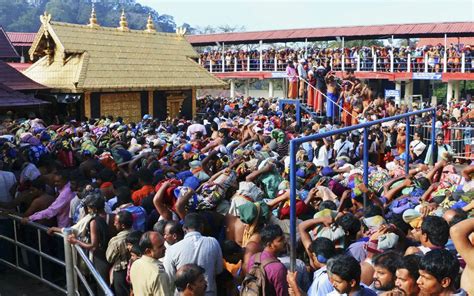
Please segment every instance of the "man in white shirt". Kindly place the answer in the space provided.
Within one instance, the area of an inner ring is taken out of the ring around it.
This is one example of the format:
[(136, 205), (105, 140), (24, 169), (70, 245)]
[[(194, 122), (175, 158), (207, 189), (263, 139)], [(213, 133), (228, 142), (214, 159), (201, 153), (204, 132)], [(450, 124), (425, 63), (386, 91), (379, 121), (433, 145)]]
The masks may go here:
[[(442, 134), (438, 134), (436, 138), (434, 155), (432, 155), (432, 145), (429, 146), (427, 152), (426, 157), (424, 163), (428, 165), (433, 165), (443, 159), (443, 155), (446, 155), (446, 151), (448, 155), (452, 155), (453, 154), (453, 150), (451, 146), (443, 143), (444, 139)], [(434, 163), (431, 163), (433, 159), (434, 159)]]
[(205, 268), (205, 279), (208, 284), (206, 291), (206, 295), (217, 295), (217, 289), (215, 277), (223, 271), (223, 267), (222, 252), (218, 242), (215, 238), (202, 236), (201, 234), (204, 224), (202, 217), (196, 213), (190, 213), (185, 218), (183, 228), (186, 232), (184, 239), (174, 244), (167, 249), (164, 260), (164, 264), (165, 270), (172, 282), (174, 282), (176, 271), (185, 264), (193, 263)]
[(207, 135), (207, 132), (205, 127), (200, 120), (199, 122), (197, 121), (192, 124), (187, 128), (186, 135), (192, 140), (194, 140), (195, 135), (197, 132), (201, 132), (203, 136)]
[(337, 139), (334, 143), (334, 148), (335, 158), (337, 158), (343, 155), (349, 155), (353, 148), (353, 143), (348, 140), (347, 139), (347, 135), (345, 134), (341, 134), (339, 139)]
[(4, 171), (3, 168), (4, 163), (0, 159), (0, 202), (6, 202), (4, 203), (10, 202), (13, 200), (12, 189), (17, 182), (15, 176), (12, 172)]
[(409, 146), (410, 150), (409, 152), (410, 154), (411, 159), (415, 161), (420, 160), (420, 158), (425, 150), (426, 146), (422, 141), (421, 135), (419, 131), (415, 131), (413, 136), (414, 140), (410, 142)]
[(317, 166), (321, 167), (325, 167), (329, 165), (329, 162), (328, 151), (324, 142), (322, 139), (318, 139), (313, 147), (314, 147), (314, 154), (313, 163)]

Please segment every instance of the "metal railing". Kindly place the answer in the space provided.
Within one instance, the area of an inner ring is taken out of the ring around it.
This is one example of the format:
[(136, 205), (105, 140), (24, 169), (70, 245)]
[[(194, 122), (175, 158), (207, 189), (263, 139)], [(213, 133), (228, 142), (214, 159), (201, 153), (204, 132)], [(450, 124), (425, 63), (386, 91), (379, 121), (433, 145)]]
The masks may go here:
[[(409, 147), (409, 137), (411, 129), (410, 117), (416, 115), (427, 113), (431, 113), (432, 119), (431, 147), (433, 155), (434, 151), (436, 114), (436, 108), (429, 108), (422, 110), (416, 111), (364, 123), (357, 125), (346, 127), (340, 129), (312, 135), (291, 140), (289, 144), (290, 168), (290, 270), (295, 271), (296, 255), (296, 186), (297, 182), (296, 177), (296, 155), (298, 146), (304, 143), (314, 141), (335, 135), (350, 132), (356, 130), (363, 129), (363, 180), (365, 185), (368, 185), (369, 157), (369, 142), (368, 138), (369, 134), (369, 129), (371, 126), (378, 125), (384, 122), (405, 119), (406, 123), (406, 147)], [(409, 163), (407, 160), (405, 168), (406, 173), (408, 173), (409, 167)], [(366, 207), (367, 199), (364, 195), (364, 208)]]
[[(333, 71), (382, 72), (415, 72), (419, 73), (424, 72), (442, 72), (469, 73), (474, 71), (473, 57), (466, 56), (464, 52), (457, 55), (454, 62), (442, 55), (434, 58), (426, 54), (422, 54), (418, 53), (413, 55), (409, 53), (402, 55), (391, 53), (382, 55), (374, 53), (368, 54), (347, 55), (343, 54), (336, 59), (325, 57), (317, 57), (312, 59), (314, 65), (320, 65), (329, 60)], [(276, 56), (271, 57), (263, 56), (248, 56), (244, 58), (233, 56), (230, 59), (223, 55), (220, 59), (211, 58), (211, 61), (199, 59), (199, 63), (209, 71), (213, 73), (244, 72), (266, 71), (267, 72), (284, 72), (286, 67), (287, 61)]]
[[(70, 232), (66, 229), (61, 233), (46, 234), (49, 228), (43, 225), (29, 221), (21, 223), (23, 218), (12, 214), (0, 211), (0, 215), (5, 221), (12, 221), (12, 236), (0, 232), (0, 241), (6, 243), (15, 250), (10, 258), (0, 257), (0, 263), (19, 271), (31, 277), (68, 296), (79, 295), (94, 295), (98, 294), (112, 296), (113, 294), (108, 285), (95, 269), (92, 263), (84, 252), (79, 246), (70, 244), (67, 240), (67, 236)], [(8, 246), (0, 252), (7, 253)], [(38, 265), (34, 264), (36, 258), (38, 261)], [(33, 231), (37, 235), (30, 235)], [(48, 252), (51, 248), (55, 251)], [(22, 239), (25, 235), (26, 239)]]

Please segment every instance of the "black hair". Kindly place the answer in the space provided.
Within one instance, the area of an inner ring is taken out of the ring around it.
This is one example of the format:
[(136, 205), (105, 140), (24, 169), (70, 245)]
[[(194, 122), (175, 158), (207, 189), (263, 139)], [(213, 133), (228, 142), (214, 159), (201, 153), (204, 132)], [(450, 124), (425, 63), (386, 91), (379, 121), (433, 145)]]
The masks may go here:
[(360, 264), (354, 257), (347, 255), (339, 255), (330, 260), (328, 264), (328, 269), (330, 273), (338, 276), (342, 279), (349, 282), (354, 279), (358, 284), (360, 282), (361, 272), (361, 268)]
[(115, 179), (115, 174), (112, 170), (108, 168), (104, 168), (97, 174), (97, 178), (102, 180), (104, 182), (113, 182)]
[(137, 245), (139, 244), (133, 244), (130, 250), (130, 253), (133, 253), (140, 257), (142, 256), (142, 251), (141, 251), (139, 246)]
[(147, 184), (152, 184), (153, 178), (153, 174), (150, 169), (145, 168), (141, 168), (138, 172), (137, 174), (139, 179), (140, 180), (144, 183)]
[(139, 241), (138, 245), (143, 255), (145, 253), (146, 249), (152, 249), (153, 247), (153, 245), (150, 237), (153, 232), (154, 231), (148, 231), (144, 233), (143, 233)]
[[(334, 242), (327, 238), (321, 237), (317, 238), (311, 242), (310, 249), (316, 256), (321, 256), (322, 256), (327, 260), (335, 256), (336, 255), (336, 251), (335, 247)], [(321, 261), (319, 257), (318, 257), (318, 261), (322, 263), (326, 263)]]
[(367, 218), (373, 217), (376, 216), (382, 216), (383, 218), (384, 214), (382, 208), (379, 207), (379, 206), (372, 204), (373, 205), (368, 205), (364, 212), (364, 217)]
[(119, 223), (123, 225), (127, 229), (131, 228), (133, 224), (133, 215), (129, 212), (125, 210), (122, 210), (117, 214)]
[(190, 263), (192, 264), (186, 264), (180, 267), (177, 271), (175, 275), (175, 280), (174, 280), (176, 288), (179, 292), (183, 292), (186, 288), (188, 284), (194, 283), (198, 278), (201, 275), (205, 273), (205, 269), (200, 266), (196, 265), (198, 264)]
[(268, 225), (262, 229), (260, 233), (261, 239), (263, 246), (266, 246), (278, 237), (283, 236), (283, 232), (280, 226), (276, 225)]
[(161, 234), (162, 235), (164, 235), (164, 229), (168, 221), (164, 220), (158, 220), (153, 226), (153, 231), (155, 231)]
[(135, 230), (137, 231), (133, 231), (128, 234), (125, 239), (125, 243), (129, 244), (136, 245), (139, 243), (140, 239), (143, 234), (143, 232), (141, 231)]
[(426, 255), (420, 259), (419, 269), (424, 271), (428, 273), (436, 278), (438, 282), (441, 282), (443, 278), (450, 278), (453, 285), (459, 273), (460, 269), (460, 265), (458, 260), (455, 255), (448, 251), (444, 249), (436, 249), (424, 254)]
[(319, 206), (319, 211), (326, 210), (324, 209), (329, 209), (335, 211), (337, 210), (337, 206), (333, 201), (329, 200), (324, 200), (326, 201), (322, 201)]
[(467, 219), (468, 215), (466, 212), (461, 209), (451, 209), (454, 210), (456, 213), (452, 218), (449, 223), (449, 225), (450, 227), (466, 219)]
[(224, 258), (231, 255), (238, 254), (242, 253), (243, 250), (241, 246), (236, 243), (235, 241), (231, 240), (225, 240), (220, 244), (222, 252)]
[(43, 179), (39, 177), (37, 178), (31, 182), (31, 186), (43, 192), (46, 190), (46, 183), (42, 180)]
[(115, 190), (117, 197), (117, 207), (121, 205), (129, 203), (132, 201), (131, 198), (131, 191), (129, 187), (127, 186), (120, 186)]
[(184, 232), (181, 224), (177, 221), (171, 220), (173, 221), (167, 221), (164, 228), (168, 227), (169, 225), (169, 234), (176, 234), (180, 241), (184, 236)]
[(55, 174), (60, 177), (62, 177), (60, 178), (67, 182), (70, 181), (70, 175), (68, 171), (64, 170), (60, 171), (59, 171)]
[(419, 268), (421, 257), (421, 256), (414, 254), (413, 254), (402, 257), (399, 263), (399, 265), (397, 269), (404, 269), (408, 270), (410, 277), (416, 281), (418, 279), (419, 275)]
[(345, 233), (347, 231), (349, 236), (355, 236), (359, 231), (361, 228), (361, 224), (360, 220), (356, 218), (353, 214), (349, 213), (347, 213), (340, 217), (336, 220), (336, 224), (340, 226), (344, 229)]
[(428, 216), (423, 219), (421, 226), (421, 233), (427, 235), (429, 241), (435, 246), (444, 247), (447, 242), (449, 238), (449, 226), (447, 222), (441, 217), (435, 216)]
[(396, 270), (400, 264), (400, 259), (401, 255), (399, 253), (392, 251), (388, 251), (383, 253), (375, 255), (372, 260), (374, 266), (379, 266), (388, 270), (393, 275), (395, 275), (396, 271)]
[(190, 213), (185, 216), (184, 221), (183, 227), (184, 229), (200, 231), (203, 228), (204, 222), (201, 216), (197, 213)]

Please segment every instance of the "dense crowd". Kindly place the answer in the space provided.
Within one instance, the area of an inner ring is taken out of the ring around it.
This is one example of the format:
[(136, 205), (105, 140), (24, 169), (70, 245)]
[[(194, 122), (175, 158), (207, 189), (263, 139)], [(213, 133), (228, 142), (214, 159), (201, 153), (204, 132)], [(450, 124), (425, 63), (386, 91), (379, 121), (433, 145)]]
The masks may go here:
[[(161, 122), (146, 114), (140, 122), (131, 123), (109, 116), (80, 122), (74, 121), (47, 123), (31, 114), (23, 121), (10, 112), (0, 127), (0, 207), (23, 216), (23, 223), (30, 221), (46, 225), (50, 232), (67, 232), (69, 242), (84, 249), (97, 270), (117, 295), (326, 295), (474, 295), (474, 240), (474, 218), (470, 218), (474, 205), (474, 165), (454, 166), (451, 147), (440, 129), (433, 147), (422, 139), (417, 129), (409, 147), (405, 147), (405, 128), (402, 122), (388, 122), (369, 129), (369, 168), (368, 185), (363, 182), (362, 146), (360, 133), (356, 131), (306, 143), (298, 147), (297, 158), (297, 253), (295, 272), (288, 272), (290, 261), (287, 240), (290, 232), (289, 213), (289, 141), (295, 138), (339, 128), (338, 122), (308, 120), (301, 128), (296, 126), (292, 109), (279, 110), (277, 100), (258, 98), (208, 98), (198, 100), (199, 115), (194, 120), (174, 119)], [(405, 111), (377, 96), (364, 113), (384, 117)], [(459, 118), (472, 119), (472, 105), (458, 106)], [(0, 219), (2, 235), (12, 235), (10, 220)], [(430, 119), (423, 115), (411, 119), (414, 127)], [(441, 106), (438, 110), (439, 122), (449, 112)], [(8, 249), (2, 241), (0, 257), (8, 257)], [(410, 165), (409, 174), (403, 170), (407, 161)]]
[[(425, 72), (425, 56), (429, 72), (443, 72), (444, 55), (446, 51), (447, 72), (460, 72), (462, 63), (462, 53), (465, 57), (464, 64), (466, 73), (474, 70), (471, 45), (450, 44), (447, 48), (440, 44), (434, 46), (424, 46), (420, 47), (406, 46), (395, 47), (389, 46), (366, 46), (346, 48), (335, 47), (331, 48), (320, 48), (314, 47), (305, 49), (289, 48), (277, 49), (271, 48), (262, 50), (262, 67), (264, 71), (284, 70), (288, 61), (297, 61), (303, 58), (309, 64), (316, 68), (328, 63), (333, 70), (341, 70), (344, 62), (344, 69), (353, 71), (357, 70), (358, 61), (360, 61), (360, 71), (374, 71), (374, 54), (377, 58), (375, 62), (377, 71), (390, 71), (391, 65), (390, 56), (393, 54), (395, 72), (407, 71), (408, 56), (410, 55), (410, 68), (412, 72)], [(220, 71), (224, 65), (224, 71), (248, 71), (246, 70), (256, 71), (260, 70), (260, 50), (243, 50), (207, 50), (200, 53), (200, 61), (203, 66), (209, 68), (211, 64), (215, 71)]]

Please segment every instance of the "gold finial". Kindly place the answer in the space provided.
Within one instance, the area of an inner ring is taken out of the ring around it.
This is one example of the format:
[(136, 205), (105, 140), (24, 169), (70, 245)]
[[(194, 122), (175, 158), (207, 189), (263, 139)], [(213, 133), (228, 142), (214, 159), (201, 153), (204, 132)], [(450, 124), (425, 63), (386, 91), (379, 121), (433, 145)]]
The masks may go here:
[(99, 27), (99, 23), (98, 25), (96, 16), (95, 7), (94, 3), (93, 2), (92, 6), (91, 15), (89, 21), (88, 27), (92, 28), (96, 28)]
[(121, 25), (116, 29), (118, 29), (122, 31), (129, 31), (128, 24), (125, 13), (124, 9), (122, 9), (122, 11), (119, 24)]
[(148, 16), (146, 28), (145, 32), (152, 33), (152, 32), (156, 32), (156, 30), (152, 19), (151, 12)]
[(43, 15), (40, 16), (40, 19), (41, 23), (45, 25), (45, 24), (50, 23), (51, 19), (51, 14), (49, 14), (45, 11)]
[(186, 28), (184, 27), (179, 27), (176, 29), (176, 33), (179, 37), (183, 37), (186, 33)]

